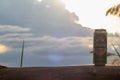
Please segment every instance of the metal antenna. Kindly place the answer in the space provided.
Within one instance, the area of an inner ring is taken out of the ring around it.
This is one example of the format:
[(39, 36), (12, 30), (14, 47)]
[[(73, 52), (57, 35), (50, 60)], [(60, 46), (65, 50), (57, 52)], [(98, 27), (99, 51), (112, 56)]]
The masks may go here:
[(22, 48), (21, 57), (20, 68), (22, 68), (23, 64), (23, 60), (24, 48), (24, 39), (23, 41)]

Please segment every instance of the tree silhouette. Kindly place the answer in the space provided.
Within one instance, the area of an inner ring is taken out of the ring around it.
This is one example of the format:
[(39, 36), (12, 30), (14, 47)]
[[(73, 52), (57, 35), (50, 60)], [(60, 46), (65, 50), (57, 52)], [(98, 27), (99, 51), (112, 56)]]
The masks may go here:
[(116, 5), (112, 7), (106, 11), (106, 16), (111, 15), (117, 16), (120, 17), (120, 4), (119, 4), (117, 5)]

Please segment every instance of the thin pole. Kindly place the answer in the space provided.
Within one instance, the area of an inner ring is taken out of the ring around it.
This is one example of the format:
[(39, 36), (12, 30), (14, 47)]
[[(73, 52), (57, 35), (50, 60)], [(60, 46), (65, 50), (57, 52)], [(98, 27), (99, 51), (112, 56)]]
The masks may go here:
[(20, 68), (22, 68), (23, 64), (23, 60), (24, 48), (24, 39), (23, 41), (22, 48), (21, 57)]

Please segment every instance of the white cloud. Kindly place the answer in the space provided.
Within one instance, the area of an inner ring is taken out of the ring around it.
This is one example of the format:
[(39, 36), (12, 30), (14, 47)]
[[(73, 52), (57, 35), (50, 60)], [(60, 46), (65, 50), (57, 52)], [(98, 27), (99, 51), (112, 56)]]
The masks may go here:
[(0, 31), (4, 31), (13, 32), (24, 32), (32, 30), (31, 29), (26, 27), (22, 27), (13, 25), (0, 25)]
[[(34, 38), (32, 39), (34, 40), (28, 38), (26, 41), (27, 44), (32, 43), (34, 44), (28, 46), (26, 49), (28, 52), (29, 53), (31, 53), (35, 51), (35, 52), (39, 52), (37, 54), (45, 55), (44, 54), (45, 52), (47, 54), (52, 53), (58, 53), (66, 55), (76, 56), (81, 54), (86, 55), (88, 55), (92, 48), (93, 47), (89, 47), (89, 45), (92, 45), (92, 41), (91, 37), (64, 37), (60, 38), (49, 36), (42, 36), (44, 37)], [(43, 54), (41, 54), (42, 52)]]

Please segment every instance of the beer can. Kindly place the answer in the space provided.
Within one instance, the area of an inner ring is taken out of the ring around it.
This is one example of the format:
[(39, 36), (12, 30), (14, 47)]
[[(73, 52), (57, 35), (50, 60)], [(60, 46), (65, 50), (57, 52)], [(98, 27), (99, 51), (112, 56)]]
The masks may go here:
[(104, 66), (107, 62), (107, 33), (105, 29), (95, 29), (94, 36), (94, 42), (93, 49), (94, 47), (93, 52), (93, 63), (97, 66)]

